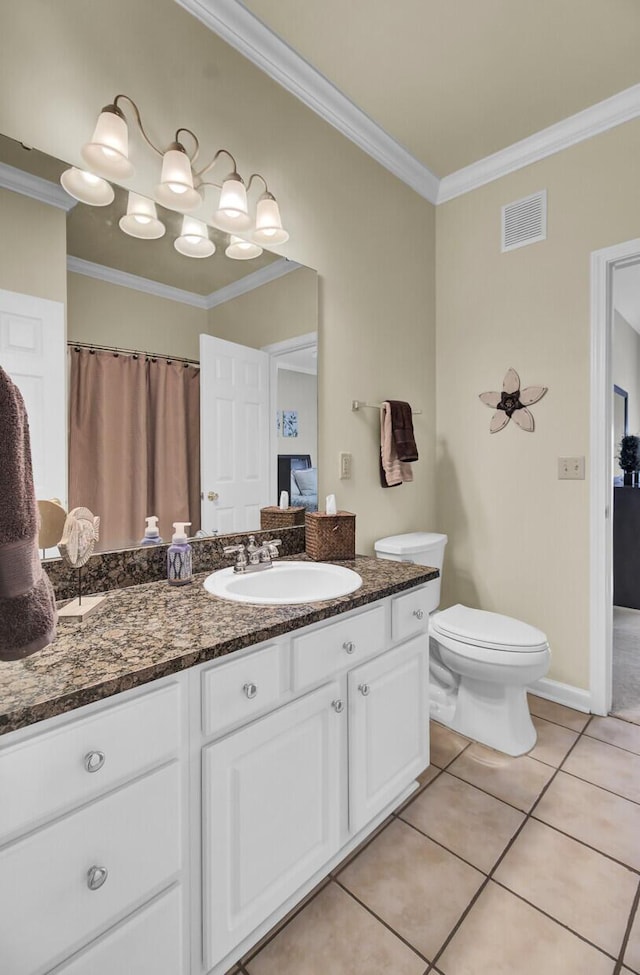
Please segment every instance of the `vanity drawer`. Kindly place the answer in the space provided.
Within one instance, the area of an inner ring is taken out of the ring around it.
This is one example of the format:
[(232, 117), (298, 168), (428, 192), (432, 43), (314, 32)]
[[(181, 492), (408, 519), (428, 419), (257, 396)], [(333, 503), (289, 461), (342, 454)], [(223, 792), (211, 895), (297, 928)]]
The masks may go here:
[(392, 641), (397, 642), (417, 633), (423, 632), (428, 629), (429, 617), (429, 595), (426, 589), (422, 588), (409, 591), (402, 595), (394, 597), (391, 602), (392, 630)]
[[(175, 762), (0, 851), (0, 944), (2, 948), (2, 970), (13, 975), (35, 975), (60, 961), (169, 884), (181, 867), (181, 779), (179, 763)], [(90, 872), (94, 867), (107, 868), (106, 880), (94, 890), (89, 887)]]
[(239, 659), (213, 667), (205, 672), (202, 679), (203, 709), (203, 731), (205, 735), (210, 735), (227, 727), (250, 718), (269, 707), (277, 705), (283, 692), (282, 646), (272, 644)]
[(181, 888), (176, 886), (127, 920), (68, 963), (56, 968), (53, 975), (115, 975), (119, 973), (134, 973), (138, 975), (184, 975), (183, 926)]
[(0, 752), (0, 840), (23, 832), (95, 797), (176, 755), (180, 746), (180, 688), (176, 683), (76, 720)]
[(379, 606), (340, 621), (331, 623), (312, 632), (292, 639), (293, 667), (293, 689), (297, 690), (325, 679), (346, 668), (354, 665), (381, 651), (386, 646), (386, 615), (384, 605)]

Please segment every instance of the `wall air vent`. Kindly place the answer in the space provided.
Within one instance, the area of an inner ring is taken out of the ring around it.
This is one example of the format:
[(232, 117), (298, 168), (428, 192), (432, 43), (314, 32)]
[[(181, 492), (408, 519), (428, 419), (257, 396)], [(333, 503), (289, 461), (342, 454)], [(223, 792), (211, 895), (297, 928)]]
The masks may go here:
[(547, 191), (543, 190), (524, 198), (513, 202), (502, 207), (502, 253), (547, 239)]

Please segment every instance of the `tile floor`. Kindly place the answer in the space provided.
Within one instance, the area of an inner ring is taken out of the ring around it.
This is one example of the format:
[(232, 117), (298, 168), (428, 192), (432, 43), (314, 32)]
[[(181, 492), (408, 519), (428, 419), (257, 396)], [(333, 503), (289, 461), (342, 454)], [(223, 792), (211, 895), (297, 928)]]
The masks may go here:
[(640, 725), (613, 718), (595, 718), (532, 696), (529, 701), (538, 733), (538, 742), (528, 756), (513, 759), (474, 743), (437, 724), (432, 724), (431, 767), (421, 776), (421, 788), (362, 848), (340, 865), (314, 893), (232, 970), (243, 975), (568, 975), (640, 975)]

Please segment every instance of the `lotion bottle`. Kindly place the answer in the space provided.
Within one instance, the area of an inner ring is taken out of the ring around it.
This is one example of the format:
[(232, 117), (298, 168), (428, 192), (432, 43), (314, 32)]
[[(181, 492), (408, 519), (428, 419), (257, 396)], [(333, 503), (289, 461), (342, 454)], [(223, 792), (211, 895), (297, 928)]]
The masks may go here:
[(160, 544), (164, 541), (160, 536), (158, 528), (158, 516), (149, 516), (145, 519), (147, 526), (143, 537), (140, 543), (141, 546), (147, 546)]
[(184, 585), (192, 582), (192, 551), (187, 538), (186, 529), (192, 523), (173, 523), (174, 531), (172, 542), (167, 551), (167, 577), (170, 585)]

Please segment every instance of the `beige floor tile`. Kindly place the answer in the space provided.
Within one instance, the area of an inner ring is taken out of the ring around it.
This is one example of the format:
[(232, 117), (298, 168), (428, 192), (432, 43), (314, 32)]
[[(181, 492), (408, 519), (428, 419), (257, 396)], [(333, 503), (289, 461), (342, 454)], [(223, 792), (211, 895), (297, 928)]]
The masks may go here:
[(244, 966), (250, 975), (348, 975), (423, 975), (426, 966), (423, 960), (335, 883), (331, 883), (322, 890), (258, 955)]
[(551, 721), (578, 732), (582, 731), (589, 719), (590, 715), (536, 696), (529, 693), (528, 700), (531, 714)]
[(529, 811), (544, 787), (555, 772), (552, 768), (527, 756), (514, 758), (480, 745), (472, 744), (449, 766), (449, 772), (524, 811)]
[(635, 802), (640, 802), (640, 757), (630, 752), (583, 735), (563, 766), (563, 771), (577, 776)]
[(638, 884), (638, 878), (635, 873), (546, 825), (534, 820), (529, 820), (497, 869), (493, 878), (602, 949), (617, 957), (621, 948), (629, 915)]
[(589, 736), (630, 751), (640, 754), (640, 726), (612, 717), (593, 717), (587, 728), (585, 734)]
[(331, 878), (337, 876), (345, 867), (349, 863), (358, 856), (363, 849), (381, 832), (394, 820), (394, 816), (389, 816), (377, 827), (373, 830), (369, 836), (333, 868), (330, 873)]
[(627, 800), (560, 771), (534, 811), (535, 818), (548, 823), (602, 852), (640, 871), (640, 806)]
[(537, 743), (527, 756), (557, 768), (561, 763), (578, 737), (578, 733), (537, 716), (531, 716), (537, 732)]
[(612, 975), (615, 962), (511, 893), (490, 882), (472, 908), (438, 962), (438, 967), (444, 975)]
[(640, 723), (640, 709), (621, 709), (615, 712), (614, 716), (619, 719), (639, 725)]
[(483, 882), (483, 875), (400, 820), (388, 827), (338, 878), (351, 892), (427, 958), (433, 958)]
[(632, 971), (636, 973), (640, 973), (640, 908), (636, 913), (623, 959), (625, 966)]
[(330, 878), (326, 877), (318, 884), (288, 912), (257, 942), (240, 959), (239, 964), (242, 965), (246, 964), (247, 960), (257, 954), (265, 944), (273, 938), (275, 934), (285, 927), (289, 920), (309, 902), (330, 882)]
[(432, 786), (416, 797), (402, 812), (402, 818), (484, 872), (489, 872), (524, 818), (524, 814), (514, 808), (447, 773), (443, 772)]
[(417, 777), (419, 788), (395, 811), (395, 815), (400, 815), (405, 808), (422, 792), (425, 790), (426, 786), (430, 784), (442, 771), (439, 767), (431, 765)]
[(456, 758), (469, 743), (469, 739), (436, 722), (432, 721), (430, 725), (430, 759), (432, 764), (442, 768), (446, 767), (452, 760)]

